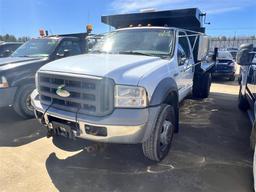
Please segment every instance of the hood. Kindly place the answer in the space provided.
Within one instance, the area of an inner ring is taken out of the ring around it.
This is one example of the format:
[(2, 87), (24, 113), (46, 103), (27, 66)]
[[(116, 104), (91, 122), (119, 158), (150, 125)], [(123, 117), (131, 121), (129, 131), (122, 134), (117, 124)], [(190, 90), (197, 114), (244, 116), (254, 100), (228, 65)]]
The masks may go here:
[(85, 54), (83, 55), (75, 56), (66, 58), (51, 62), (41, 68), (40, 71), (52, 71), (66, 73), (71, 73), (87, 75), (102, 77), (108, 77), (114, 79), (115, 83), (137, 85), (141, 77), (145, 74), (162, 65), (166, 64), (169, 61), (158, 57), (141, 56), (133, 55), (108, 54)]
[(9, 64), (17, 64), (17, 63), (29, 61), (39, 60), (42, 58), (37, 58), (21, 57), (7, 57), (5, 58), (1, 58), (0, 61), (0, 66), (6, 65)]

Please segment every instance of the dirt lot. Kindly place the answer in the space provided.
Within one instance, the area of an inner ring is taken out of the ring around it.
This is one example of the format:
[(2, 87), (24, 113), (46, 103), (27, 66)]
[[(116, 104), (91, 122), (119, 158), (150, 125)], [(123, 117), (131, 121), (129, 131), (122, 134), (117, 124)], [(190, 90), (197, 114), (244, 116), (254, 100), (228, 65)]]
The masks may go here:
[(90, 192), (99, 191), (142, 191), (153, 192), (158, 191), (187, 192), (230, 192), (252, 192), (252, 153), (249, 148), (249, 140), (250, 124), (246, 114), (240, 112), (237, 108), (237, 98), (238, 88), (236, 83), (220, 82), (213, 84), (210, 97), (204, 100), (184, 100), (181, 109), (181, 126), (180, 133), (175, 136), (171, 151), (166, 159), (158, 164), (154, 164), (143, 157), (140, 146), (134, 145), (98, 145), (94, 151), (88, 152), (88, 146), (96, 144), (83, 141), (71, 142), (64, 139), (48, 139), (44, 137), (46, 133), (35, 120), (22, 120), (9, 109), (1, 109), (0, 114), (0, 191), (35, 191), (39, 192), (52, 191), (86, 191)]

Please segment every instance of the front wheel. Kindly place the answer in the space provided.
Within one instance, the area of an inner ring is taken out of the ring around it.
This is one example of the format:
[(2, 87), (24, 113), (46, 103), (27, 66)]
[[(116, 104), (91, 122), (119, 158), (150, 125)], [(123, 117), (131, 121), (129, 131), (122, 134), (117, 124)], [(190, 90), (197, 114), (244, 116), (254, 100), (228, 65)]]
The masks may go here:
[(145, 141), (142, 145), (144, 155), (149, 159), (158, 162), (165, 158), (168, 153), (170, 149), (173, 138), (175, 127), (175, 118), (176, 118), (174, 109), (171, 105), (163, 104), (161, 107), (161, 111), (159, 114), (155, 127), (148, 140)]
[(31, 98), (30, 96), (34, 89), (35, 89), (35, 85), (33, 84), (27, 84), (29, 85), (25, 85), (19, 88), (15, 98), (14, 106), (13, 106), (16, 113), (22, 117), (25, 118), (30, 118), (34, 117), (33, 107), (31, 104)]

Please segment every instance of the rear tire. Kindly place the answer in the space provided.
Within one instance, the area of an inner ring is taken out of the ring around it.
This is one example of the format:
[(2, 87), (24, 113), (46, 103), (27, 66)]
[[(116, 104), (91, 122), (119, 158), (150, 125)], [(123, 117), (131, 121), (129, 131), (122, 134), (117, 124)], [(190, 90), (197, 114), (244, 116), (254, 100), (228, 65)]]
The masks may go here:
[(20, 116), (24, 118), (33, 118), (34, 116), (33, 108), (31, 104), (31, 100), (30, 96), (32, 92), (35, 88), (35, 85), (33, 84), (27, 84), (29, 85), (25, 85), (19, 88), (15, 98), (14, 106), (13, 106), (16, 113)]
[(194, 98), (201, 98), (199, 99), (207, 98), (209, 96), (211, 84), (212, 78), (210, 73), (206, 73), (202, 74), (199, 74), (195, 75), (193, 82), (193, 86), (192, 93)]
[(241, 84), (240, 87), (238, 101), (238, 105), (239, 109), (243, 111), (247, 111), (249, 108), (249, 104), (245, 96), (242, 95), (241, 90)]
[(170, 106), (172, 105), (163, 104), (161, 107), (161, 111), (160, 112), (154, 129), (149, 138), (142, 145), (144, 155), (149, 159), (158, 162), (165, 158), (168, 153), (170, 149), (173, 138), (173, 136), (175, 129), (176, 118), (175, 113), (174, 107)]

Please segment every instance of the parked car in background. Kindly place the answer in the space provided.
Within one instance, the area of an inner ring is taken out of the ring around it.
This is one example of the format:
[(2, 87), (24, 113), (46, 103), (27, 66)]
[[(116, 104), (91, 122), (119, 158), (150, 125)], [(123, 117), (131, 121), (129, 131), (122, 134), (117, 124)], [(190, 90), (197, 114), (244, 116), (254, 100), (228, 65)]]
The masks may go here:
[(230, 52), (228, 51), (219, 51), (218, 53), (217, 62), (213, 70), (212, 76), (215, 77), (222, 77), (227, 78), (231, 81), (234, 81), (235, 79), (235, 74), (236, 68), (235, 61), (234, 61), (232, 56)]
[(4, 57), (8, 57), (9, 56), (19, 47), (24, 43), (22, 42), (0, 42), (0, 58)]
[(41, 37), (33, 39), (25, 43), (12, 53), (10, 57), (0, 59), (0, 107), (12, 106), (14, 109), (20, 116), (28, 118), (29, 117), (34, 117), (33, 108), (30, 101), (30, 96), (31, 92), (35, 89), (35, 75), (37, 70), (41, 67), (49, 62), (54, 60), (59, 59), (70, 56), (81, 54), (86, 52), (86, 38), (90, 33), (67, 34), (63, 35), (50, 36), (44, 35), (44, 32), (40, 31), (40, 35)]
[(236, 57), (238, 50), (237, 48), (227, 48), (227, 52), (228, 50), (231, 54), (233, 58), (234, 61), (236, 59)]
[[(255, 55), (256, 55), (252, 48), (252, 44), (245, 44), (240, 47), (237, 58), (237, 63), (242, 66), (241, 67), (241, 78), (239, 94), (239, 101), (238, 105), (241, 110), (248, 112), (252, 125), (251, 135), (250, 138), (250, 142), (252, 150), (254, 150), (255, 154), (254, 155), (254, 188), (256, 192), (256, 154), (255, 150), (256, 146), (256, 64)], [(254, 55), (254, 60), (253, 58)]]

